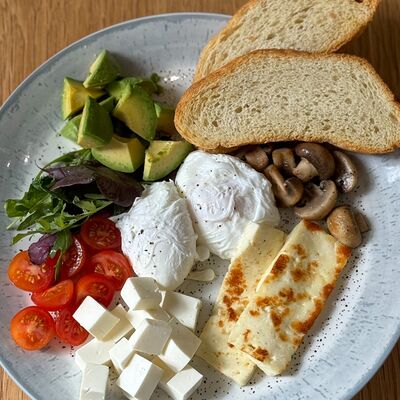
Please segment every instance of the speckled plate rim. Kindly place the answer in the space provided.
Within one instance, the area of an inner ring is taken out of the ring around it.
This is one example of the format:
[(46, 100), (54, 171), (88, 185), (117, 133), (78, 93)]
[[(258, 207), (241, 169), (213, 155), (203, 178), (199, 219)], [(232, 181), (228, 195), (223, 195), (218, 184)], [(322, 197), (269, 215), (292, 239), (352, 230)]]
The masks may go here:
[[(0, 108), (0, 121), (22, 94), (27, 86), (36, 79), (55, 63), (59, 58), (75, 50), (74, 49), (100, 37), (105, 34), (114, 31), (151, 20), (161, 19), (176, 16), (212, 18), (219, 18), (226, 21), (230, 16), (224, 14), (193, 12), (183, 12), (181, 13), (167, 13), (143, 17), (122, 22), (102, 29), (92, 33), (76, 41), (64, 48), (48, 59), (38, 67), (26, 78), (21, 82), (11, 94)], [(355, 396), (367, 383), (375, 374), (389, 355), (396, 344), (400, 337), (400, 324), (399, 322), (396, 332), (390, 339), (383, 348), (380, 356), (376, 361), (362, 377), (353, 387), (349, 388), (342, 398), (336, 400), (348, 400)], [(0, 353), (0, 365), (4, 370), (13, 380), (28, 396), (34, 400), (40, 400), (26, 382), (19, 375), (17, 371), (11, 367), (6, 359)]]

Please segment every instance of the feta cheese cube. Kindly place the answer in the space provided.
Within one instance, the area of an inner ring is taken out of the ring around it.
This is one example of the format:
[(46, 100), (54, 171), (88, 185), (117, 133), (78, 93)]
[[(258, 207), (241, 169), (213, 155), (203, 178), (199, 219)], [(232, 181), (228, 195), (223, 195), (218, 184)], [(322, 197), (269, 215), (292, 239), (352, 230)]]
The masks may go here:
[(126, 317), (134, 328), (137, 329), (142, 321), (147, 318), (147, 319), (151, 319), (160, 320), (168, 322), (170, 320), (170, 316), (163, 310), (159, 307), (152, 310), (129, 310)]
[(97, 339), (102, 339), (116, 326), (120, 319), (114, 315), (94, 299), (88, 295), (73, 315), (73, 318), (84, 328)]
[(97, 339), (93, 339), (87, 343), (79, 348), (75, 353), (75, 361), (79, 368), (83, 371), (88, 364), (103, 365), (101, 364), (110, 365), (111, 360), (109, 353), (110, 350), (114, 344), (113, 342), (104, 342)]
[(183, 370), (179, 372), (175, 375), (167, 382), (162, 387), (167, 394), (175, 400), (187, 400), (201, 384), (203, 377), (198, 371), (189, 365), (187, 365)]
[(196, 298), (179, 293), (167, 291), (163, 293), (161, 305), (162, 309), (169, 313), (172, 316), (189, 329), (193, 330), (195, 329), (198, 317), (202, 304), (201, 300)]
[(129, 340), (131, 345), (134, 350), (148, 354), (157, 355), (161, 353), (165, 345), (170, 337), (172, 332), (172, 328), (167, 322), (159, 320), (147, 319), (146, 317), (141, 323), (136, 331), (132, 335)]
[(109, 355), (114, 366), (119, 375), (122, 371), (128, 364), (132, 358), (135, 353), (130, 342), (126, 338), (122, 338), (120, 341), (113, 345), (113, 346), (109, 351)]
[(191, 366), (187, 365), (183, 370), (175, 374), (166, 364), (156, 357), (153, 361), (153, 363), (163, 369), (164, 373), (158, 385), (174, 400), (187, 400), (199, 386), (204, 376)]
[(158, 356), (156, 356), (151, 359), (152, 363), (159, 367), (163, 370), (163, 374), (160, 380), (159, 385), (161, 388), (164, 382), (165, 383), (171, 379), (175, 374), (175, 372), (170, 369)]
[(124, 301), (127, 305), (129, 309), (138, 310), (146, 310), (156, 308), (158, 307), (161, 301), (161, 294), (155, 280), (153, 278), (145, 277), (134, 277), (128, 279), (125, 283), (121, 291), (121, 296)]
[(171, 336), (159, 357), (167, 366), (175, 372), (181, 371), (189, 362), (193, 357), (201, 343), (201, 340), (192, 332), (174, 319), (169, 322), (173, 329)]
[(102, 340), (94, 339), (79, 348), (75, 353), (75, 361), (81, 370), (83, 370), (87, 364), (98, 364), (111, 365), (111, 360), (109, 352), (117, 341), (128, 334), (133, 331), (133, 327), (126, 318), (126, 312), (122, 305), (118, 305), (110, 312), (121, 320), (117, 323), (114, 327)]
[(109, 372), (109, 367), (102, 365), (87, 364), (83, 371), (80, 389), (80, 400), (103, 400), (105, 399), (107, 383)]
[(128, 398), (133, 398), (136, 400), (148, 400), (154, 391), (163, 374), (163, 370), (145, 358), (137, 354), (135, 354), (129, 364), (122, 372), (117, 381), (117, 385), (124, 391)]
[(133, 331), (133, 327), (129, 321), (127, 317), (127, 312), (121, 304), (118, 304), (111, 312), (112, 314), (118, 318), (119, 318), (119, 322), (112, 329), (103, 339), (105, 341), (110, 341), (114, 343), (118, 342), (122, 337), (124, 337)]

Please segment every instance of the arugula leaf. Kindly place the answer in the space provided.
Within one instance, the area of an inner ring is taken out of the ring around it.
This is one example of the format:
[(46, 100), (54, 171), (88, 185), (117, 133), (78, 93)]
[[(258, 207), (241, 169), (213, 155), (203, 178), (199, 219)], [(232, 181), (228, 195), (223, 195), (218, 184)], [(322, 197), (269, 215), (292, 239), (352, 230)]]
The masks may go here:
[(72, 237), (71, 232), (67, 229), (64, 230), (57, 233), (57, 238), (50, 252), (50, 257), (54, 258), (58, 252), (60, 252), (55, 268), (55, 278), (56, 282), (59, 279), (63, 256), (68, 250), (72, 243)]

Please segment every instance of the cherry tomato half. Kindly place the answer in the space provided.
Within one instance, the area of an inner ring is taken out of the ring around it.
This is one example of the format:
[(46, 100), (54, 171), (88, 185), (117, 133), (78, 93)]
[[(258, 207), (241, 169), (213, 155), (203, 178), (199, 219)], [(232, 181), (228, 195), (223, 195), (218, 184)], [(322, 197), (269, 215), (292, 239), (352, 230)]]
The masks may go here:
[(73, 299), (74, 291), (74, 285), (72, 280), (65, 280), (48, 289), (43, 292), (37, 292), (32, 294), (31, 299), (36, 305), (46, 310), (51, 311), (57, 311), (62, 309), (69, 305)]
[(134, 276), (134, 274), (129, 262), (125, 256), (115, 251), (111, 250), (107, 250), (98, 253), (91, 257), (88, 262), (87, 267), (89, 271), (104, 275), (108, 278), (113, 282), (116, 289), (120, 290), (128, 278)]
[(89, 247), (95, 250), (101, 250), (116, 249), (120, 248), (121, 244), (121, 235), (119, 230), (116, 226), (115, 223), (108, 219), (100, 216), (96, 216), (91, 218), (82, 225), (80, 233), (83, 240)]
[(56, 315), (55, 322), (55, 329), (58, 336), (63, 342), (69, 344), (77, 346), (83, 343), (87, 338), (89, 334), (73, 317), (73, 310), (70, 308), (65, 308)]
[(41, 292), (47, 289), (53, 281), (54, 277), (54, 260), (50, 258), (43, 265), (36, 265), (31, 262), (29, 256), (28, 251), (22, 251), (13, 258), (8, 269), (8, 276), (11, 282), (17, 287), (23, 290), (33, 292)]
[(76, 284), (76, 305), (80, 305), (83, 300), (88, 296), (92, 297), (97, 301), (102, 304), (106, 307), (108, 307), (112, 300), (116, 289), (112, 281), (107, 278), (103, 275), (92, 273), (82, 277)]
[(41, 349), (46, 346), (55, 335), (54, 321), (50, 314), (46, 311), (36, 306), (32, 306), (24, 309), (17, 313), (11, 320), (11, 334), (16, 344), (23, 348), (23, 349), (32, 351)]
[(61, 279), (67, 279), (75, 275), (82, 270), (86, 262), (87, 258), (87, 251), (83, 243), (78, 237), (74, 236), (73, 241), (71, 245), (67, 251), (63, 256), (62, 264), (61, 269)]

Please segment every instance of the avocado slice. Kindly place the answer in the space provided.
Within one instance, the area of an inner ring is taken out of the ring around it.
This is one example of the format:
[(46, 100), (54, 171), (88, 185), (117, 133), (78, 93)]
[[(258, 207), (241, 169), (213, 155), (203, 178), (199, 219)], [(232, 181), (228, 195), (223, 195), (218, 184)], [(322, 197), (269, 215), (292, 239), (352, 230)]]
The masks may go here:
[(117, 104), (113, 112), (113, 116), (125, 123), (131, 130), (146, 140), (149, 141), (153, 140), (156, 131), (157, 117), (153, 101), (147, 92), (136, 86), (134, 87), (128, 86)]
[(86, 89), (81, 81), (78, 81), (68, 77), (64, 78), (62, 97), (62, 115), (63, 119), (66, 119), (80, 111), (84, 106), (86, 100), (89, 96), (96, 99), (104, 95), (106, 93), (102, 90), (98, 89)]
[(159, 95), (162, 91), (162, 87), (157, 83), (160, 79), (159, 75), (154, 74), (149, 78), (145, 78), (137, 76), (129, 76), (110, 83), (105, 87), (106, 90), (109, 95), (114, 97), (119, 100), (128, 86), (134, 86), (138, 85), (143, 89), (150, 95), (155, 93)]
[(89, 75), (83, 83), (85, 88), (97, 87), (101, 87), (106, 85), (115, 80), (119, 75), (119, 70), (118, 66), (113, 58), (107, 50), (103, 50), (97, 57), (94, 62), (91, 66), (89, 70)]
[(105, 89), (109, 94), (110, 95), (114, 97), (118, 100), (122, 97), (122, 96), (125, 90), (126, 91), (128, 86), (134, 86), (143, 81), (142, 80), (142, 79), (138, 77), (127, 77), (120, 80), (115, 81), (109, 84), (105, 87)]
[(103, 146), (111, 140), (113, 132), (113, 127), (111, 118), (108, 112), (94, 100), (89, 97), (87, 98), (83, 111), (81, 121), (79, 126), (77, 143), (84, 148), (90, 148)]
[(155, 181), (163, 178), (178, 167), (186, 157), (193, 149), (193, 146), (189, 143), (185, 141), (167, 141), (155, 140), (150, 143), (150, 145), (146, 151), (145, 156), (143, 180), (148, 181)]
[(113, 110), (115, 106), (116, 102), (115, 98), (111, 96), (112, 97), (109, 97), (100, 102), (99, 103), (100, 106), (108, 112), (111, 113)]
[[(65, 125), (60, 132), (60, 135), (76, 143), (78, 139), (78, 132), (80, 123), (82, 118), (82, 114), (79, 114), (68, 121)], [(106, 111), (111, 112), (114, 108), (115, 104), (115, 100), (113, 97), (109, 97), (99, 103)]]
[(155, 103), (158, 118), (157, 120), (157, 124), (156, 131), (160, 132), (158, 131), (164, 132), (168, 134), (173, 135), (177, 134), (177, 131), (175, 127), (174, 122), (175, 109), (167, 107), (165, 107), (157, 103)]
[(94, 158), (102, 164), (114, 170), (127, 173), (132, 173), (143, 164), (144, 160), (145, 148), (138, 138), (124, 138), (114, 134), (110, 142), (104, 146), (92, 149), (92, 154)]

